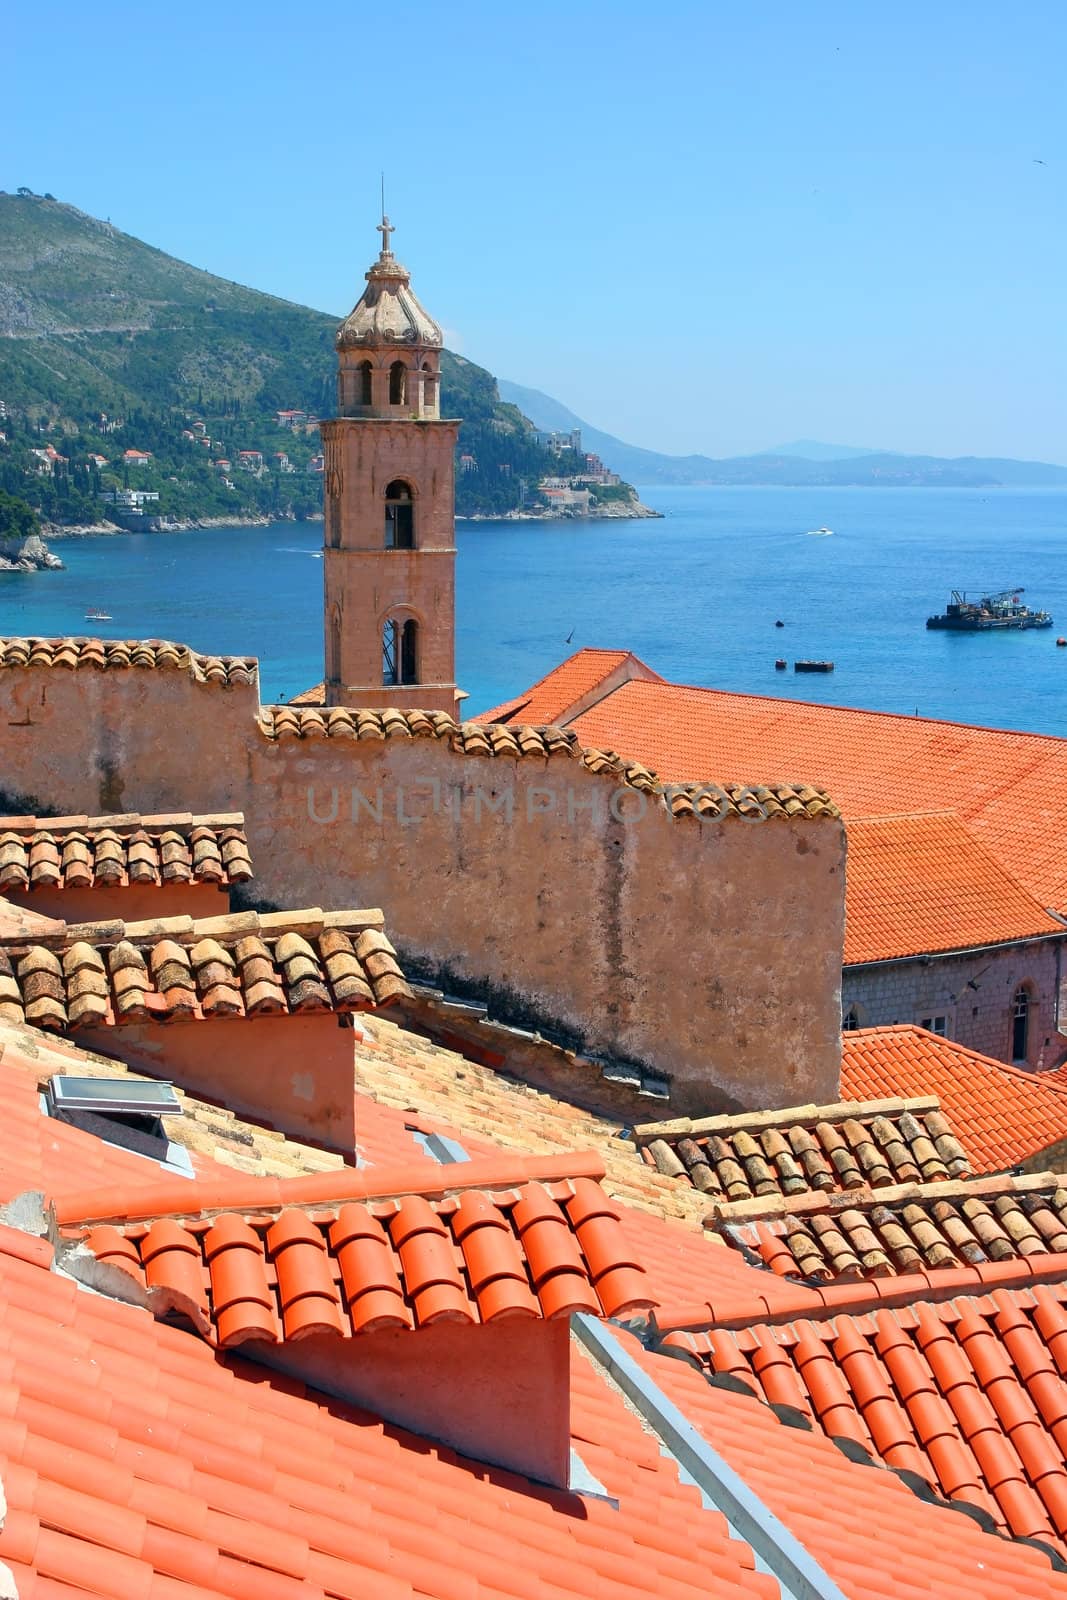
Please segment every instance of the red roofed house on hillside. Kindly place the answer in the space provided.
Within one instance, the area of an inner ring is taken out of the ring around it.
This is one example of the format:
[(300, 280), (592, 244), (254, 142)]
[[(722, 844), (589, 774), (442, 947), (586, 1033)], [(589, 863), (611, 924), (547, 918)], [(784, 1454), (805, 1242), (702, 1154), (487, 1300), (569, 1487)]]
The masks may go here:
[(1032, 1067), (1056, 1067), (1067, 1053), (1067, 1040), (1060, 1033), (1063, 930), (1067, 913), (1067, 860), (1057, 820), (1067, 806), (1067, 739), (669, 684), (629, 652), (585, 649), (574, 654), (522, 695), (479, 716), (478, 722), (542, 721), (556, 723), (597, 748), (633, 750), (666, 783), (715, 782), (754, 763), (805, 775), (828, 788), (843, 811), (849, 836), (843, 1017), (846, 1027), (913, 1021), (950, 1034), (975, 1049)]

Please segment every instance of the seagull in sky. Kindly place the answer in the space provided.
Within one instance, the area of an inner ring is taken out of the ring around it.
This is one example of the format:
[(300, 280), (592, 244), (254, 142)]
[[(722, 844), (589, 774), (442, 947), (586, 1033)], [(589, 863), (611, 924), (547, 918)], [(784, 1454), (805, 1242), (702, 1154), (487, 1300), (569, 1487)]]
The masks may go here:
[(1035, 164), (1046, 165), (1048, 163), (1040, 158), (1032, 158), (1032, 162)]

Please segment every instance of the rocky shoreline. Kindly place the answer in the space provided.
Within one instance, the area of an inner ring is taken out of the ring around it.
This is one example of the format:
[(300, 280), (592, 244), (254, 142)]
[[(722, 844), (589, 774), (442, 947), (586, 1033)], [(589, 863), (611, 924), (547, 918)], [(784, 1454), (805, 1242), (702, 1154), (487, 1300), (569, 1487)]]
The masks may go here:
[(63, 570), (65, 564), (51, 552), (39, 534), (31, 534), (21, 541), (17, 539), (0, 539), (0, 572), (31, 572), (45, 570)]
[(593, 511), (581, 512), (564, 509), (520, 510), (498, 513), (457, 514), (456, 521), (473, 522), (512, 520), (537, 522), (662, 519), (664, 514), (636, 500), (630, 501), (618, 501), (608, 502)]

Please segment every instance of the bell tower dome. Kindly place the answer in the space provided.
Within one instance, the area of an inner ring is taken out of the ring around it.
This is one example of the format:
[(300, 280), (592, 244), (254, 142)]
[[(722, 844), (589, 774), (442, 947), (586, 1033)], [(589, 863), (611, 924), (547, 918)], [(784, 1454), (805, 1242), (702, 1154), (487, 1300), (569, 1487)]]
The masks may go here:
[(367, 274), (363, 296), (337, 331), (338, 370), (337, 417), (321, 424), (325, 463), (325, 518), (324, 547), (326, 703), (360, 707), (396, 706), (457, 712), (454, 659), (454, 457), (460, 422), (440, 418), (440, 363), (443, 333), (412, 293), (409, 271), (396, 260), (391, 248), (392, 223), (382, 215), (382, 250)]

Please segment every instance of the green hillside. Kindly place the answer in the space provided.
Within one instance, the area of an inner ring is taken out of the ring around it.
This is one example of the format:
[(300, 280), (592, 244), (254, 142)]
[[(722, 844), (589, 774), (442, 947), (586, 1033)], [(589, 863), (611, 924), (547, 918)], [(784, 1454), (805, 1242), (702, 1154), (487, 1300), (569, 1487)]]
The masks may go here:
[[(331, 415), (335, 368), (332, 338), (339, 319), (242, 287), (185, 264), (68, 205), (24, 192), (0, 195), (0, 399), (8, 416), (0, 415), (0, 488), (18, 494), (56, 521), (93, 520), (100, 512), (100, 492), (133, 487), (160, 496), (145, 509), (184, 518), (258, 513), (306, 515), (321, 506), (321, 484), (312, 462), (319, 450), (318, 432), (279, 428), (274, 413), (284, 409)], [(459, 450), (475, 459), (477, 469), (457, 477), (458, 513), (503, 512), (519, 505), (522, 478), (531, 486), (555, 469), (555, 458), (534, 442), (532, 426), (515, 407), (501, 402), (491, 373), (445, 351), (442, 390), (442, 414), (463, 417)], [(262, 475), (236, 470), (240, 450), (259, 450), (265, 463)], [(195, 419), (203, 422), (212, 446), (182, 436)], [(62, 460), (44, 463), (30, 452), (50, 443)], [(150, 453), (148, 462), (131, 466), (122, 458), (129, 448)], [(221, 457), (234, 464), (228, 473), (211, 464)], [(289, 459), (287, 469), (275, 464), (279, 450)]]

